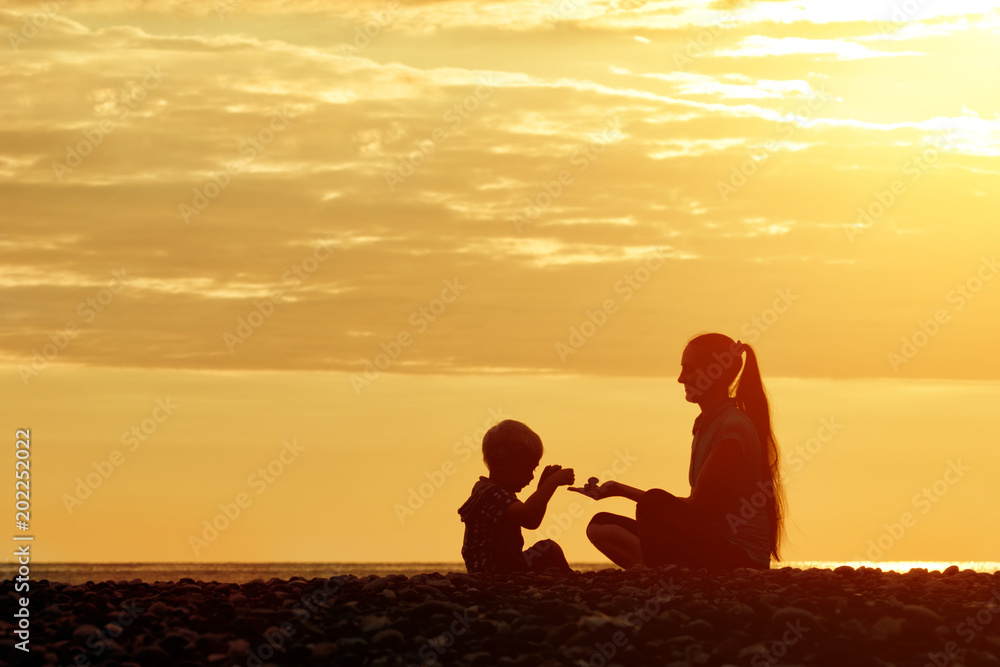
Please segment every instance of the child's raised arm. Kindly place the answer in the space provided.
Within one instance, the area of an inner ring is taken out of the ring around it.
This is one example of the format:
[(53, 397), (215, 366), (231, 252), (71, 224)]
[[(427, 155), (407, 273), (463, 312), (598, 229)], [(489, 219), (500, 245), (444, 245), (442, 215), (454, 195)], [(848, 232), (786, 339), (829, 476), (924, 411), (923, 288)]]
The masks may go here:
[(552, 465), (545, 468), (540, 476), (536, 491), (523, 503), (516, 500), (510, 504), (504, 516), (512, 519), (522, 527), (533, 530), (538, 528), (544, 516), (548, 503), (558, 486), (569, 485), (575, 483), (575, 477), (573, 469), (569, 468), (564, 469), (557, 465)]

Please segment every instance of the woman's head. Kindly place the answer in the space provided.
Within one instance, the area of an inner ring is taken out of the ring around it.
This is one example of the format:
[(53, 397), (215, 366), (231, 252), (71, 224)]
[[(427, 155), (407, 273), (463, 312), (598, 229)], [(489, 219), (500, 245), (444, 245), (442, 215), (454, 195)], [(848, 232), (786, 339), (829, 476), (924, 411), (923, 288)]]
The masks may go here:
[(677, 380), (685, 386), (685, 396), (687, 401), (700, 403), (706, 400), (716, 400), (721, 397), (728, 397), (732, 386), (743, 367), (742, 351), (744, 347), (729, 337), (718, 333), (707, 333), (696, 336), (689, 341), (682, 355), (681, 364), (681, 373)]
[(707, 333), (696, 336), (689, 341), (682, 355), (682, 369), (678, 381), (684, 384), (687, 401), (703, 403), (734, 396), (737, 405), (752, 421), (762, 447), (760, 466), (760, 478), (773, 489), (767, 508), (771, 526), (771, 554), (778, 560), (783, 533), (783, 519), (785, 512), (785, 498), (781, 481), (779, 449), (773, 433), (768, 399), (762, 380), (755, 352), (749, 344), (740, 343), (720, 333)]

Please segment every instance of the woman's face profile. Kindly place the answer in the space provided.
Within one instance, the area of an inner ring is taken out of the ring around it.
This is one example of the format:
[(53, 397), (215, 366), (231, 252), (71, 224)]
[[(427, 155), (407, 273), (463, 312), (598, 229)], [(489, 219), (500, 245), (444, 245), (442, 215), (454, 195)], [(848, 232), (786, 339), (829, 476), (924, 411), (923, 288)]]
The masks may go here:
[(701, 366), (701, 360), (699, 356), (689, 344), (682, 353), (681, 364), (681, 371), (677, 381), (684, 385), (685, 393), (685, 399), (689, 402), (696, 403), (703, 394), (706, 387), (698, 388), (698, 377), (705, 378), (702, 381), (703, 386), (707, 377), (704, 373), (699, 375), (698, 371)]

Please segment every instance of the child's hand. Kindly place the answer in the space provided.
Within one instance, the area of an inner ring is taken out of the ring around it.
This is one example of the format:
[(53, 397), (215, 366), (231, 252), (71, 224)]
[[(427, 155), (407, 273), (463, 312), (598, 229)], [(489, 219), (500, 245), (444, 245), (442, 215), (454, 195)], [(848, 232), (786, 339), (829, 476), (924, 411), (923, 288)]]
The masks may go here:
[(539, 486), (551, 477), (556, 486), (569, 485), (575, 483), (575, 475), (573, 469), (569, 468), (565, 469), (558, 465), (550, 465), (545, 468), (539, 478)]
[(561, 469), (561, 465), (550, 465), (545, 467), (539, 477), (539, 485), (543, 483), (550, 475)]
[(617, 485), (616, 481), (610, 480), (600, 485), (597, 477), (590, 477), (585, 487), (570, 487), (569, 490), (577, 492), (597, 500), (616, 495)]

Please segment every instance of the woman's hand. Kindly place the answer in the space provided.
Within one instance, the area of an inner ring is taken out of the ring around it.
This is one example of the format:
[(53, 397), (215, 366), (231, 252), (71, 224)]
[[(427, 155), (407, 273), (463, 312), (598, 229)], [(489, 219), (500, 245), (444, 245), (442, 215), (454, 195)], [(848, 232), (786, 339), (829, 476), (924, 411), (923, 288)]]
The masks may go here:
[(613, 496), (620, 495), (617, 481), (611, 480), (600, 484), (598, 478), (592, 476), (583, 487), (569, 487), (568, 490), (577, 492), (587, 496), (595, 500), (598, 500)]

